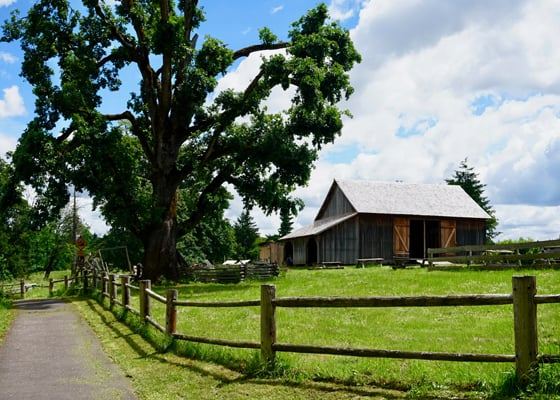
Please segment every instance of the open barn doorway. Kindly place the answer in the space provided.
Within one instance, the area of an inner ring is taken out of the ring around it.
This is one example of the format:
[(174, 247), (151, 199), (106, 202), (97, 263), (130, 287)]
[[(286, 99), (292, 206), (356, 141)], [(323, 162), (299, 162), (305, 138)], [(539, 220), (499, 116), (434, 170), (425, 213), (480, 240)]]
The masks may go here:
[(308, 240), (306, 250), (306, 265), (313, 265), (317, 263), (318, 259), (318, 248), (316, 240), (313, 237)]
[(410, 220), (410, 252), (409, 254), (410, 258), (415, 258), (422, 259), (427, 258), (427, 248), (436, 248), (440, 247), (441, 240), (440, 237), (440, 220)]

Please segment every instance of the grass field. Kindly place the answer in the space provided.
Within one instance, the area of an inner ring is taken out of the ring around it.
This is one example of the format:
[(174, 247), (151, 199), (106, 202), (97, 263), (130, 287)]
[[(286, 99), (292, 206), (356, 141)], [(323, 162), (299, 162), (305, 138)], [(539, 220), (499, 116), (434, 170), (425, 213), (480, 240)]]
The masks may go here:
[[(81, 312), (95, 328), (109, 352), (121, 352), (112, 356), (133, 379), (142, 398), (155, 398), (165, 392), (168, 398), (181, 398), (181, 390), (195, 391), (194, 385), (219, 385), (212, 396), (202, 395), (188, 398), (282, 398), (402, 398), (512, 398), (560, 398), (560, 365), (541, 366), (541, 380), (533, 386), (531, 395), (521, 395), (512, 386), (515, 365), (506, 363), (467, 363), (345, 357), (337, 356), (278, 353), (279, 366), (273, 375), (263, 373), (258, 362), (258, 351), (180, 342), (172, 345), (152, 329), (140, 328), (134, 316), (116, 312), (131, 325), (133, 330), (125, 334), (119, 331), (129, 329), (112, 320), (113, 315), (89, 302), (76, 300)], [(277, 309), (278, 341), (286, 343), (399, 350), (505, 354), (514, 354), (513, 335), (513, 309), (509, 306), (357, 309)], [(277, 286), (277, 297), (308, 296), (390, 296), (480, 294), (510, 294), (513, 275), (536, 275), (538, 294), (556, 294), (560, 292), (560, 271), (477, 271), (429, 272), (425, 269), (394, 270), (383, 267), (356, 268), (347, 266), (344, 270), (318, 270), (292, 269), (271, 282)], [(260, 317), (258, 307), (239, 308), (179, 308), (177, 332), (224, 339), (259, 341)], [(177, 286), (180, 300), (214, 301), (258, 300), (262, 282), (243, 282), (233, 285), (195, 283)], [(538, 305), (539, 353), (560, 354), (560, 304)], [(155, 348), (138, 357), (138, 332), (148, 338)], [(229, 383), (223, 387), (217, 382), (194, 382), (193, 371), (198, 371), (208, 379), (220, 376)], [(154, 317), (164, 325), (164, 306), (154, 302)], [(154, 376), (149, 385), (134, 376)], [(178, 357), (168, 352), (171, 348), (186, 357)], [(163, 295), (166, 287), (155, 287)], [(235, 381), (236, 396), (231, 392)], [(133, 304), (138, 307), (134, 292)]]
[[(286, 343), (398, 350), (504, 354), (514, 354), (512, 305), (502, 306), (410, 308), (364, 309), (277, 309), (278, 342)], [(512, 275), (536, 275), (538, 294), (552, 294), (560, 292), (560, 272), (553, 271), (429, 272), (425, 269), (393, 270), (389, 268), (372, 267), (364, 269), (348, 267), (343, 270), (290, 270), (273, 282), (277, 288), (277, 297), (308, 296), (397, 296), (475, 294), (511, 294)], [(506, 363), (469, 363), (345, 357), (338, 356), (279, 353), (283, 376), (295, 380), (307, 379), (336, 381), (356, 385), (377, 385), (408, 390), (424, 390), (435, 387), (448, 388), (460, 391), (496, 389), (513, 379), (514, 365)], [(179, 308), (177, 332), (223, 339), (259, 341), (259, 308)], [(249, 300), (260, 299), (260, 282), (246, 282), (235, 285), (205, 284), (191, 284), (178, 287), (180, 300), (214, 301), (219, 300)], [(538, 306), (539, 336), (539, 349), (541, 353), (560, 354), (560, 304), (547, 304)], [(186, 353), (224, 364), (243, 372), (255, 357), (255, 352), (250, 350), (217, 348), (216, 346), (190, 344)], [(560, 377), (560, 369), (556, 366), (544, 366), (543, 373)], [(165, 320), (163, 305), (155, 307), (154, 315), (163, 324)], [(163, 294), (166, 288), (155, 288)]]

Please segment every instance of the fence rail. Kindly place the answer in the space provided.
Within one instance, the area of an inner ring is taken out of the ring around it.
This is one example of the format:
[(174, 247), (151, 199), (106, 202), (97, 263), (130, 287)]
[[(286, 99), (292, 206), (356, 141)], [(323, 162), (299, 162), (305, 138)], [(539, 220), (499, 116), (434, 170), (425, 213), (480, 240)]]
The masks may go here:
[(23, 279), (21, 279), (20, 282), (16, 283), (8, 283), (0, 282), (0, 293), (10, 296), (17, 295), (21, 296), (22, 299), (25, 298), (25, 294), (27, 289), (25, 283)]
[[(100, 279), (93, 278), (95, 282), (101, 282), (102, 295), (109, 298), (110, 307), (118, 304), (138, 314), (142, 320), (169, 336), (180, 340), (239, 348), (260, 349), (262, 359), (269, 365), (274, 364), (277, 352), (286, 352), (364, 357), (470, 362), (506, 362), (515, 363), (518, 384), (525, 385), (537, 377), (539, 363), (560, 363), (560, 355), (550, 354), (538, 354), (537, 319), (537, 304), (560, 303), (560, 294), (548, 295), (536, 295), (536, 278), (532, 276), (513, 276), (512, 281), (512, 294), (488, 294), (445, 296), (382, 297), (276, 297), (276, 286), (267, 284), (261, 286), (261, 300), (217, 302), (203, 302), (178, 300), (178, 290), (168, 289), (165, 296), (152, 291), (150, 280), (139, 281), (137, 286), (130, 285), (130, 276), (105, 275)], [(276, 308), (281, 307), (297, 308), (328, 307), (334, 308), (375, 307), (436, 307), (459, 306), (493, 306), (513, 304), (513, 317), (515, 348), (515, 354), (486, 354), (408, 351), (295, 344), (278, 342), (276, 336)], [(256, 307), (260, 307), (260, 342), (227, 340), (193, 335), (177, 332), (177, 307)], [(166, 313), (165, 325), (152, 317), (152, 301), (156, 301), (165, 305)], [(139, 310), (134, 310), (130, 304), (130, 290), (138, 290)]]
[[(450, 263), (471, 265), (478, 264), (487, 267), (505, 266), (510, 268), (515, 267), (531, 266), (531, 268), (538, 267), (556, 268), (560, 267), (560, 240), (549, 240), (547, 241), (540, 241), (510, 244), (490, 245), (471, 245), (441, 248), (430, 248), (427, 250), (428, 256), (427, 260), (430, 268), (437, 268), (434, 263), (445, 261)], [(523, 251), (531, 251), (524, 255)]]

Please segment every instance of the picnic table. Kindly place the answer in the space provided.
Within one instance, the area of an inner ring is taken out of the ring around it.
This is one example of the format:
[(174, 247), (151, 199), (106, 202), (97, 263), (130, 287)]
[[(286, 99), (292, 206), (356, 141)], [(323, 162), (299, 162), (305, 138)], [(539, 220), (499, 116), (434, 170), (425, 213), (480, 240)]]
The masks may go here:
[(365, 268), (365, 265), (371, 263), (377, 264), (381, 264), (382, 263), (384, 259), (382, 258), (358, 258), (357, 261), (357, 267)]

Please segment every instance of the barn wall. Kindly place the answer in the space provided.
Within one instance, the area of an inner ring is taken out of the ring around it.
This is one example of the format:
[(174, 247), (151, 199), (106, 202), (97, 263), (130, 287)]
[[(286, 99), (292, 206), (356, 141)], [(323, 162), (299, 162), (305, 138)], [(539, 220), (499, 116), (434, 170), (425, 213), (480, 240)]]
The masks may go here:
[(333, 192), (331, 197), (329, 198), (328, 203), (320, 216), (317, 216), (321, 219), (330, 217), (339, 216), (353, 212), (355, 211), (352, 206), (347, 199), (338, 186), (337, 186)]
[(306, 246), (308, 238), (297, 238), (292, 241), (293, 247), (293, 261), (294, 265), (306, 265)]
[(393, 218), (391, 217), (380, 215), (365, 214), (359, 216), (359, 238), (360, 242), (359, 247), (359, 258), (383, 258), (387, 259), (392, 258), (393, 248)]
[(486, 220), (479, 220), (457, 219), (457, 246), (472, 245), (484, 245), (486, 242)]
[(318, 262), (340, 261), (345, 264), (355, 264), (359, 253), (358, 226), (357, 218), (353, 218), (337, 225), (331, 229), (322, 233), (318, 241)]
[(272, 263), (283, 264), (285, 263), (284, 256), (284, 244), (280, 242), (268, 242), (270, 243), (261, 244), (259, 247), (260, 252), (259, 255), (259, 261)]

